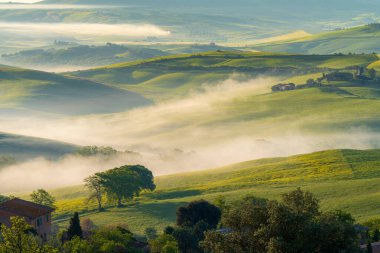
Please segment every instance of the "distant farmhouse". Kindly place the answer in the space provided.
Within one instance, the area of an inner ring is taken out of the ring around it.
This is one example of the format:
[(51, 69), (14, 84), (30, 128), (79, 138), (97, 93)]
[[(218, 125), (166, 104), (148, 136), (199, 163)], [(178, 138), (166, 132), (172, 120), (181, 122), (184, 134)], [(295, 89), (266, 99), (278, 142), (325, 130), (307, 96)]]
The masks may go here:
[(54, 209), (50, 207), (37, 204), (27, 201), (16, 198), (13, 199), (0, 204), (0, 223), (10, 227), (10, 218), (15, 216), (24, 218), (36, 231), (38, 235), (45, 239), (51, 232), (51, 215)]

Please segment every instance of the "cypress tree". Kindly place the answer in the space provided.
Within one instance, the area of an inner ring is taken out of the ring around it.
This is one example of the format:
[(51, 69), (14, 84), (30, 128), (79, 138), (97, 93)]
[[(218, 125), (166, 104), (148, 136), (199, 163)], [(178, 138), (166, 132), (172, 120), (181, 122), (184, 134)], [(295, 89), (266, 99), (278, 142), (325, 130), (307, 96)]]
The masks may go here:
[(73, 239), (75, 237), (83, 238), (83, 234), (82, 229), (80, 223), (79, 214), (76, 212), (75, 212), (73, 217), (70, 220), (70, 225), (68, 229), (67, 234), (69, 240)]
[(373, 242), (378, 242), (380, 239), (380, 232), (378, 228), (376, 228), (373, 235)]

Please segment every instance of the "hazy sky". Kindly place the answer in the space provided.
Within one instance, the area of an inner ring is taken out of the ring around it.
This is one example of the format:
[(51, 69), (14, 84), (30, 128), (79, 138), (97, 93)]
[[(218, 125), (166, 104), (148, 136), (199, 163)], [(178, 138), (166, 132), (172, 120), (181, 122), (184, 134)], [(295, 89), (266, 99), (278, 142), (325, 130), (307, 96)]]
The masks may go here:
[(12, 1), (8, 0), (0, 0), (0, 3), (6, 3), (13, 2), (17, 3), (21, 2), (22, 3), (33, 3), (42, 1), (40, 0), (10, 0)]

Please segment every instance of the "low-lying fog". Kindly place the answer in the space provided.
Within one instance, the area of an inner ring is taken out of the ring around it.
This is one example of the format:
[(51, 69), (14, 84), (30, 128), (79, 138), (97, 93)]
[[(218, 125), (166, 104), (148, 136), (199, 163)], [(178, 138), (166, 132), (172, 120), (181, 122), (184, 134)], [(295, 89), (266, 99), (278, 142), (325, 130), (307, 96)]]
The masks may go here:
[(52, 37), (53, 38), (58, 35), (67, 37), (74, 36), (78, 36), (81, 38), (85, 38), (89, 36), (98, 37), (107, 36), (130, 37), (142, 38), (152, 36), (157, 37), (170, 36), (170, 31), (163, 29), (155, 25), (149, 24), (109, 24), (87, 23), (27, 23), (5, 22), (0, 22), (0, 30), (3, 31), (26, 35), (33, 34), (36, 36)]
[[(0, 118), (0, 131), (52, 139), (82, 145), (111, 146), (119, 150), (130, 150), (140, 153), (141, 156), (120, 155), (109, 159), (96, 157), (84, 158), (69, 156), (56, 161), (50, 161), (40, 158), (0, 170), (0, 192), (35, 189), (43, 187), (48, 188), (79, 184), (91, 173), (121, 165), (140, 163), (153, 170), (156, 176), (171, 173), (212, 168), (243, 161), (266, 157), (284, 156), (321, 150), (341, 148), (367, 149), (380, 147), (380, 134), (364, 128), (357, 128), (344, 132), (304, 132), (300, 127), (303, 123), (303, 119), (290, 121), (285, 117), (266, 119), (247, 119), (243, 108), (236, 105), (236, 101), (251, 100), (253, 95), (265, 96), (269, 89), (277, 81), (271, 78), (262, 78), (246, 81), (236, 81), (240, 78), (233, 78), (215, 86), (204, 85), (204, 93), (195, 93), (184, 99), (171, 101), (148, 107), (126, 112), (108, 115), (92, 115), (81, 117), (41, 118)], [(258, 106), (265, 108), (265, 104)], [(256, 108), (257, 112), (263, 108)]]

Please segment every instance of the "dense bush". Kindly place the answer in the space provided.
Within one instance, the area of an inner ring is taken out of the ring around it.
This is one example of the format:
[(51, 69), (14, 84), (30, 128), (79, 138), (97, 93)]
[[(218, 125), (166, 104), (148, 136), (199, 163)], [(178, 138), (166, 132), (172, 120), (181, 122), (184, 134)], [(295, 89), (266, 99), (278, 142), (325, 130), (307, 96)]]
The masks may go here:
[(349, 253), (360, 252), (358, 248), (357, 233), (354, 225), (354, 221), (350, 215), (339, 211), (331, 212), (320, 212), (319, 207), (318, 200), (314, 198), (312, 194), (299, 190), (283, 195), (282, 201), (252, 201), (248, 199), (241, 202), (233, 206), (228, 212), (223, 214), (222, 222), (224, 226), (230, 229), (226, 232), (216, 231), (207, 231), (202, 245), (205, 249), (214, 253), (218, 253), (227, 252), (232, 253), (255, 252), (297, 253), (318, 252), (340, 252)]

